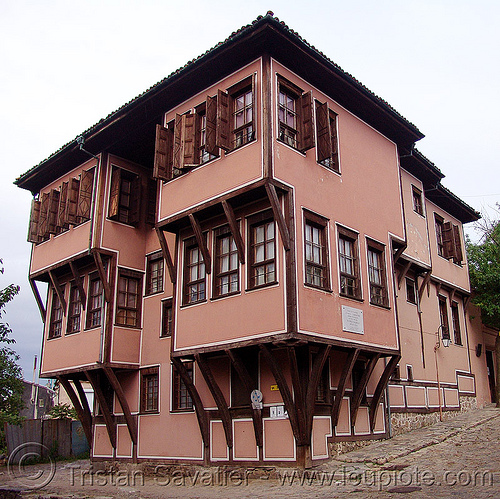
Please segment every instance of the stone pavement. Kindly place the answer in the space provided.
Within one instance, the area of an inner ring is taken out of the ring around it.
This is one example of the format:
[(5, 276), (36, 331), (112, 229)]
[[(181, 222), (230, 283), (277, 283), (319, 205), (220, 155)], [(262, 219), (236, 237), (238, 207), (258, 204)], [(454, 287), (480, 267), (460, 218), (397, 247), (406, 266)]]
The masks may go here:
[[(72, 463), (57, 463), (57, 469), (51, 482), (40, 490), (22, 490), (23, 477), (12, 478), (4, 467), (0, 469), (0, 499), (81, 499), (85, 498), (114, 499), (156, 498), (169, 497), (210, 499), (232, 497), (245, 498), (294, 499), (305, 498), (339, 498), (348, 493), (355, 499), (407, 497), (410, 493), (415, 498), (500, 498), (500, 409), (491, 407), (460, 414), (453, 419), (397, 436), (390, 440), (373, 443), (355, 451), (343, 455), (334, 460), (304, 472), (292, 469), (246, 469), (231, 473), (223, 468), (192, 469), (184, 476), (179, 475), (135, 476), (125, 471), (107, 475), (89, 474), (89, 461), (79, 461)], [(37, 469), (46, 466), (41, 471), (46, 473), (48, 465), (38, 465)]]

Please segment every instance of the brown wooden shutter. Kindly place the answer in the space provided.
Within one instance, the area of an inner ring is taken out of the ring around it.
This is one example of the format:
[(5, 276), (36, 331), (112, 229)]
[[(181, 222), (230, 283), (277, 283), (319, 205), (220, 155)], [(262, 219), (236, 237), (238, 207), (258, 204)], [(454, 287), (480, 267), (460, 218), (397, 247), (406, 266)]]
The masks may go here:
[(326, 102), (323, 104), (318, 104), (316, 108), (317, 146), (318, 162), (321, 162), (331, 157), (331, 147), (332, 145), (328, 105)]
[(310, 91), (302, 94), (297, 103), (299, 107), (300, 126), (299, 131), (299, 150), (303, 152), (314, 147), (315, 144), (313, 120), (313, 100), (312, 91)]
[(217, 116), (216, 145), (226, 151), (231, 150), (231, 140), (230, 119), (229, 94), (218, 89), (217, 100)]
[(156, 212), (157, 190), (157, 183), (154, 179), (150, 178), (148, 180), (148, 195), (146, 219), (146, 223), (154, 226), (156, 221)]
[(78, 199), (79, 193), (79, 187), (80, 181), (76, 178), (71, 178), (68, 184), (68, 192), (66, 202), (66, 217), (67, 223), (73, 224), (77, 224)]
[(40, 215), (41, 202), (37, 200), (33, 199), (31, 209), (29, 228), (28, 235), (28, 242), (37, 243), (40, 241), (38, 231), (38, 227)]
[(443, 256), (448, 259), (454, 257), (454, 247), (455, 245), (453, 233), (453, 227), (451, 222), (444, 222), (443, 227), (442, 235), (443, 235), (444, 254)]
[(81, 176), (79, 193), (77, 214), (78, 216), (78, 223), (81, 223), (90, 219), (92, 199), (93, 184), (94, 178), (94, 169), (86, 171), (82, 171)]
[(57, 223), (59, 207), (59, 200), (60, 192), (55, 189), (51, 189), (49, 196), (48, 206), (47, 225), (47, 229), (49, 233), (54, 234), (58, 234), (57, 227)]
[(173, 131), (158, 124), (157, 123), (156, 128), (155, 157), (153, 175), (152, 177), (166, 181), (172, 179), (173, 144)]
[(61, 187), (59, 203), (59, 209), (57, 222), (57, 226), (61, 228), (61, 230), (68, 228), (67, 218), (66, 213), (67, 200), (68, 190), (68, 181), (62, 183)]
[(219, 153), (217, 145), (217, 97), (213, 97), (207, 96), (206, 105), (206, 122), (205, 145), (205, 150), (210, 154), (217, 156)]
[(196, 128), (195, 123), (196, 115), (191, 113), (183, 115), (183, 134), (182, 139), (183, 161), (183, 167), (190, 167), (199, 163), (199, 155), (197, 154), (196, 141)]
[(119, 212), (119, 203), (121, 183), (121, 169), (114, 167), (112, 173), (110, 193), (108, 217), (117, 219)]
[(174, 170), (179, 170), (183, 167), (182, 154), (182, 115), (176, 113), (175, 117), (174, 134), (174, 149), (173, 166)]
[(337, 114), (330, 110), (329, 113), (329, 119), (331, 142), (331, 152), (332, 166), (334, 170), (339, 171), (338, 151), (337, 132)]
[(129, 223), (134, 225), (138, 224), (140, 219), (141, 205), (140, 201), (141, 199), (141, 178), (138, 176), (134, 176), (131, 183), (131, 189), (130, 212)]
[(45, 240), (48, 236), (47, 221), (48, 216), (49, 198), (49, 194), (44, 192), (41, 196), (41, 201), (39, 221), (38, 228), (38, 233), (41, 240)]
[(460, 232), (459, 228), (457, 225), (453, 225), (453, 231), (454, 253), (454, 259), (455, 263), (462, 263), (463, 259), (463, 255), (462, 250)]

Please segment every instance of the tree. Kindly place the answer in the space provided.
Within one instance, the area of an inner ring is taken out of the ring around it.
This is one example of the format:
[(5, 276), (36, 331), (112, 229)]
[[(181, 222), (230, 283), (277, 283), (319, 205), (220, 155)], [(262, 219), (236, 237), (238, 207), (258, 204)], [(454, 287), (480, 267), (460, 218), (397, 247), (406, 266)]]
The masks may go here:
[[(10, 337), (12, 331), (8, 323), (4, 323), (0, 322), (0, 449), (5, 448), (5, 443), (4, 424), (20, 424), (22, 420), (20, 413), (23, 407), (22, 395), (23, 391), (22, 372), (21, 368), (17, 363), (19, 356), (9, 345), (15, 343), (14, 339)], [(20, 287), (13, 284), (11, 284), (0, 291), (0, 320), (5, 312), (4, 307), (19, 293)], [(0, 258), (0, 274), (4, 274), (3, 262)]]
[(48, 416), (51, 419), (69, 419), (76, 420), (78, 419), (77, 414), (75, 409), (68, 404), (57, 404), (50, 409)]
[[(475, 227), (483, 234), (478, 244), (473, 244), (468, 237), (466, 242), (471, 284), (474, 293), (472, 302), (480, 308), (482, 321), (489, 326), (500, 331), (500, 220), (493, 221), (488, 217), (484, 217), (482, 222)], [(496, 361), (496, 405), (500, 408), (500, 332), (496, 337), (495, 345)], [(500, 214), (500, 205), (497, 205)]]

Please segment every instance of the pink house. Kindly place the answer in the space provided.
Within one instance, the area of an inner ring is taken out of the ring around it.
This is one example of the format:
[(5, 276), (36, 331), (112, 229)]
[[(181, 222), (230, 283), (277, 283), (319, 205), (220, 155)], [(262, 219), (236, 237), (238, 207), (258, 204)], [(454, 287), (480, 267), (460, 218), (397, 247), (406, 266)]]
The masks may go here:
[[(271, 14), (254, 21), (105, 118), (15, 181), (34, 195), (29, 233), (33, 246), (29, 276), (45, 323), (41, 376), (58, 379), (68, 391), (84, 425), (94, 461), (193, 463), (217, 465), (295, 464), (306, 466), (330, 458), (337, 443), (387, 437), (408, 413), (438, 414), (489, 401), (485, 354), (491, 343), (478, 317), (472, 320), (467, 308), (470, 292), (461, 224), (477, 220), (478, 214), (441, 185), (442, 173), (413, 147), (424, 135), (402, 116)], [(96, 407), (93, 417), (80, 383), (84, 380), (93, 384)], [(38, 281), (49, 283), (46, 301), (37, 292)], [(476, 357), (479, 343), (484, 353)]]

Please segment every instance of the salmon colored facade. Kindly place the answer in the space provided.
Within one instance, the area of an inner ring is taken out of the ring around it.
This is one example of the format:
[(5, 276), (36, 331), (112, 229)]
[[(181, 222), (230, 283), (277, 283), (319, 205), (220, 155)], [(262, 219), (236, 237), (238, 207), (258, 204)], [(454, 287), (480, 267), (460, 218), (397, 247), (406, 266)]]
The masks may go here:
[[(33, 245), (29, 276), (45, 323), (41, 376), (57, 378), (67, 390), (82, 420), (95, 460), (152, 461), (215, 464), (310, 464), (330, 458), (335, 443), (388, 437), (391, 433), (391, 413), (459, 410), (465, 396), (482, 404), (489, 401), (485, 351), (491, 349), (491, 335), (468, 313), (469, 289), (462, 225), (479, 216), (440, 184), (441, 172), (413, 147), (422, 136), (416, 127), (269, 14), (246, 27), (118, 110), (17, 180), (19, 186), (34, 192), (29, 238)], [(80, 382), (89, 381), (94, 389), (96, 408), (92, 416)], [(46, 302), (37, 294), (37, 281), (49, 283)], [(442, 344), (451, 335), (451, 347)], [(475, 356), (481, 342), (483, 355)]]

